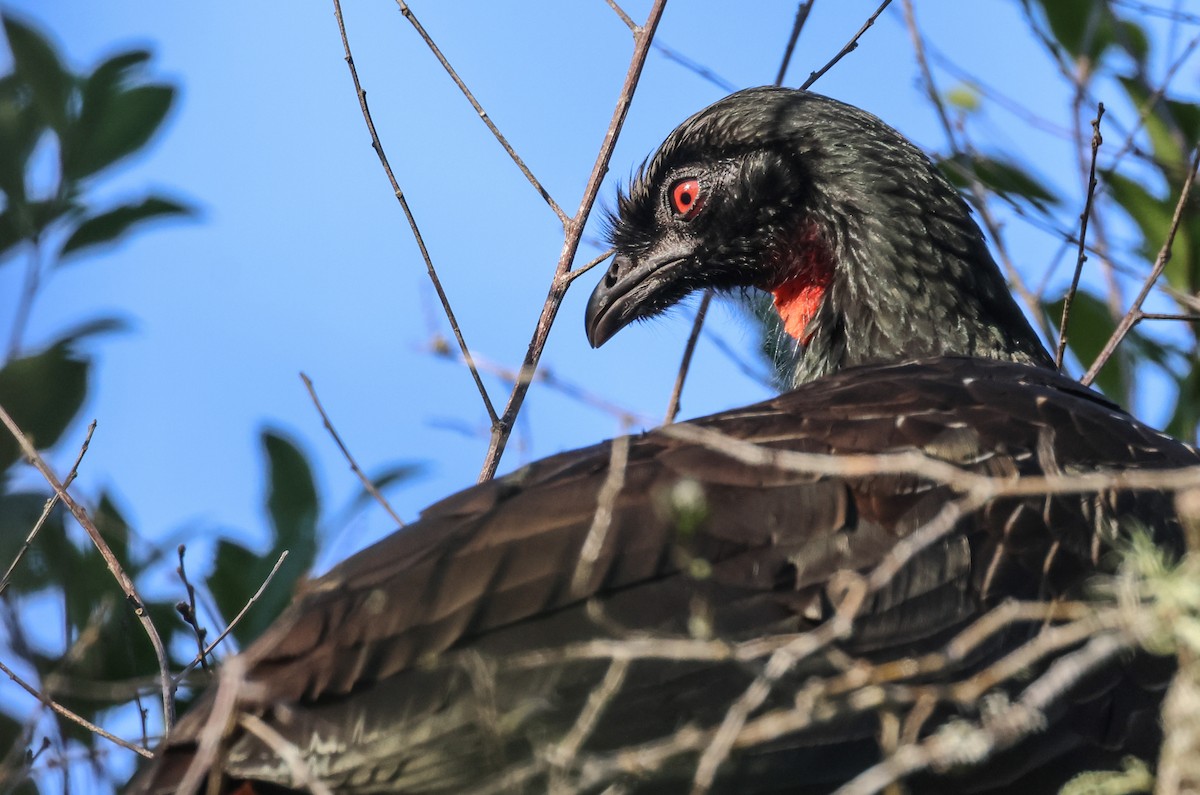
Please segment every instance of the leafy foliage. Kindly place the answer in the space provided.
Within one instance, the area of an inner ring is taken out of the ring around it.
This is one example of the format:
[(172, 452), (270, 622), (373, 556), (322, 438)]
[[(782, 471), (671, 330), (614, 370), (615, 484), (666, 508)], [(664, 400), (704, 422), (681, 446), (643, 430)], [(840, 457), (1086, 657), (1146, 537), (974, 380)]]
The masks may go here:
[[(66, 332), (42, 349), (25, 351), (20, 339), (38, 288), (63, 264), (83, 261), (85, 255), (143, 229), (149, 221), (190, 216), (193, 211), (186, 202), (152, 193), (115, 205), (93, 201), (96, 185), (112, 167), (146, 148), (169, 113), (177, 93), (175, 87), (146, 80), (151, 53), (140, 49), (118, 53), (87, 73), (71, 72), (45, 35), (6, 15), (1, 21), (12, 53), (13, 71), (0, 79), (0, 266), (26, 255), (27, 278), (0, 373), (0, 404), (40, 452), (73, 454), (60, 448), (66, 432), (76, 425), (90, 389), (94, 366), (86, 344), (101, 333), (122, 327), (116, 319), (98, 318)], [(150, 642), (101, 555), (47, 491), (19, 485), (24, 464), (18, 443), (6, 430), (0, 433), (0, 566), (11, 571), (0, 584), (0, 659), (23, 672), (44, 695), (94, 723), (115, 708), (156, 714), (149, 701), (159, 696), (159, 667)], [(320, 503), (309, 463), (299, 448), (278, 431), (262, 433), (268, 473), (269, 548), (263, 555), (233, 539), (250, 535), (239, 531), (218, 542), (214, 574), (207, 584), (213, 601), (228, 619), (245, 605), (285, 549), (290, 553), (273, 582), (233, 634), (240, 643), (254, 638), (288, 603), (295, 583), (313, 564), (319, 537)], [(81, 725), (46, 711), (31, 697), (11, 713), (0, 712), (0, 792), (36, 792), (40, 759), (57, 768), (68, 753), (101, 761), (112, 746)], [(88, 512), (126, 573), (137, 582), (168, 577), (176, 559), (146, 543), (128, 523), (113, 496), (100, 493)], [(172, 650), (175, 669), (188, 665), (197, 648), (193, 628), (181, 621), (175, 599), (187, 591), (179, 581), (164, 597), (144, 600), (144, 607)], [(30, 194), (34, 154), (47, 140), (59, 154), (54, 186), (36, 196)], [(384, 477), (395, 483), (411, 474), (412, 468), (394, 467)]]

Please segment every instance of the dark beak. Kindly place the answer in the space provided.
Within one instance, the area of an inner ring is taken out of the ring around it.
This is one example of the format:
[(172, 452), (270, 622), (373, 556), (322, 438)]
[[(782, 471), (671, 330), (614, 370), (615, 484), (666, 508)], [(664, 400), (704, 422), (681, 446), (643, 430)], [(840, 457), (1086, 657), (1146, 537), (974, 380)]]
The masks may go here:
[(591, 347), (599, 347), (636, 319), (652, 316), (666, 309), (684, 297), (691, 290), (681, 283), (680, 275), (689, 259), (673, 253), (669, 255), (636, 260), (624, 255), (614, 257), (607, 272), (590, 297), (585, 314), (585, 327)]

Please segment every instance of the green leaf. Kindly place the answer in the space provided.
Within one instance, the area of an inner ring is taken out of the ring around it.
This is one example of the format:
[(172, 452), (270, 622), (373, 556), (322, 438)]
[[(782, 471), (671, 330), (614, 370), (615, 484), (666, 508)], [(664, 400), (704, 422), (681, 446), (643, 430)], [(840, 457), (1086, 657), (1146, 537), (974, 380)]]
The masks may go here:
[(3, 15), (3, 24), (14, 61), (14, 70), (19, 79), (32, 89), (34, 104), (47, 124), (56, 130), (63, 131), (67, 126), (70, 98), (75, 79), (63, 65), (51, 43), (38, 32), (7, 15)]
[[(1141, 253), (1148, 262), (1153, 263), (1168, 235), (1174, 213), (1175, 199), (1160, 199), (1154, 196), (1140, 183), (1109, 171), (1105, 176), (1111, 195), (1136, 224), (1143, 235)], [(1194, 289), (1193, 285), (1200, 277), (1200, 262), (1196, 258), (1198, 252), (1192, 240), (1200, 234), (1200, 227), (1193, 210), (1190, 218), (1181, 223), (1173, 241), (1170, 260), (1164, 272), (1168, 282), (1175, 289), (1191, 293)]]
[(1105, 0), (1038, 0), (1054, 39), (1067, 50), (1077, 63), (1085, 64), (1093, 71), (1109, 47), (1119, 46), (1134, 59), (1143, 62), (1149, 50), (1149, 41), (1143, 30), (1131, 22), (1117, 20), (1110, 11)]
[[(1085, 369), (1090, 367), (1099, 355), (1115, 328), (1116, 324), (1106, 304), (1099, 298), (1086, 291), (1079, 290), (1072, 301), (1068, 330), (1068, 346)], [(1095, 385), (1106, 394), (1121, 402), (1126, 401), (1132, 364), (1126, 345), (1129, 341), (1128, 336), (1097, 375)], [(1044, 308), (1054, 327), (1058, 327), (1065, 300), (1060, 300), (1044, 303)]]
[(1148, 111), (1143, 114), (1144, 124), (1154, 155), (1154, 160), (1170, 183), (1177, 185), (1181, 183), (1183, 172), (1200, 124), (1196, 107), (1186, 103), (1165, 101), (1161, 98), (1156, 99), (1152, 105), (1147, 105), (1152, 98), (1150, 89), (1141, 80), (1122, 76), (1119, 80), (1134, 105), (1139, 109), (1148, 107)]
[(136, 49), (119, 53), (103, 62), (89, 75), (84, 76), (84, 102), (86, 107), (88, 89), (102, 89), (106, 87), (116, 87), (126, 83), (129, 73), (147, 64), (151, 57), (150, 51), (142, 49)]
[[(12, 360), (0, 371), (0, 403), (39, 450), (52, 446), (66, 429), (81, 407), (86, 393), (90, 361), (76, 354), (67, 343), (58, 343), (38, 354)], [(21, 457), (19, 446), (7, 429), (0, 429), (0, 472), (5, 470)]]
[[(0, 495), (0, 563), (4, 568), (0, 570), (0, 577), (15, 558), (29, 534), (33, 530), (51, 495), (47, 493), (23, 491)], [(64, 509), (60, 504), (51, 512), (39, 533), (12, 574), (7, 592), (11, 594), (32, 593), (53, 585), (61, 587), (63, 583), (54, 576), (52, 564), (46, 554), (46, 543), (41, 540), (44, 534), (45, 538), (63, 537), (65, 532), (63, 523)]]
[(38, 113), (32, 107), (32, 91), (20, 81), (16, 75), (11, 74), (0, 77), (0, 189), (7, 197), (10, 204), (24, 202), (26, 194), (26, 171), (29, 158), (47, 127)]
[(126, 89), (117, 88), (106, 94), (102, 102), (85, 109), (76, 128), (67, 136), (68, 142), (64, 163), (64, 178), (71, 180), (78, 180), (95, 173), (143, 147), (162, 123), (173, 102), (176, 93), (173, 87), (162, 85), (145, 85)]
[(137, 203), (126, 204), (83, 220), (67, 240), (62, 250), (62, 257), (98, 245), (113, 242), (130, 230), (133, 226), (149, 219), (170, 216), (191, 214), (192, 210), (184, 204), (159, 196), (150, 196)]
[(267, 507), (273, 530), (271, 547), (266, 554), (259, 555), (234, 542), (223, 540), (219, 542), (213, 574), (209, 577), (208, 584), (224, 617), (230, 621), (265, 580), (282, 551), (287, 550), (290, 554), (259, 601), (234, 629), (233, 634), (243, 645), (258, 636), (289, 603), (296, 582), (311, 566), (315, 558), (319, 504), (311, 470), (303, 453), (282, 435), (266, 430), (262, 436), (267, 457), (269, 489)]
[(1165, 432), (1173, 437), (1194, 442), (1197, 437), (1197, 429), (1200, 424), (1200, 367), (1194, 364), (1189, 372), (1181, 376), (1176, 376), (1179, 386), (1177, 402), (1174, 412)]
[[(34, 752), (30, 745), (33, 734), (33, 727), (27, 726), (25, 720), (18, 720), (0, 712), (0, 747), (6, 754)], [(25, 795), (36, 794), (37, 790), (32, 780), (26, 777), (26, 770), (23, 764), (19, 766), (15, 765), (6, 769), (4, 777), (1, 781), (10, 795)], [(26, 706), (32, 708), (37, 702), (30, 696)], [(8, 757), (15, 762), (12, 756)], [(42, 740), (39, 735), (38, 742)]]
[(961, 83), (944, 93), (946, 103), (967, 113), (974, 113), (980, 109), (980, 96), (975, 87), (965, 83)]
[(952, 184), (961, 189), (971, 188), (973, 183), (972, 176), (986, 187), (1011, 199), (1023, 199), (1041, 211), (1046, 213), (1048, 205), (1057, 205), (1060, 201), (1058, 196), (1042, 182), (1016, 163), (992, 157), (960, 153), (940, 161), (939, 166)]
[(0, 261), (21, 242), (25, 238), (18, 225), (15, 212), (10, 204), (0, 214)]

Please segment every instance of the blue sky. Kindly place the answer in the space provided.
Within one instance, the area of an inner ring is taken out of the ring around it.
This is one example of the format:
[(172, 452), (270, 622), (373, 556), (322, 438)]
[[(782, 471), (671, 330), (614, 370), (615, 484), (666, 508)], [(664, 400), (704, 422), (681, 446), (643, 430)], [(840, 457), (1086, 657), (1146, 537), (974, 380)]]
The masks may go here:
[[(310, 403), (297, 373), (307, 372), (346, 442), (368, 472), (397, 461), (423, 464), (425, 475), (389, 493), (402, 517), (475, 479), (486, 448), (486, 416), (465, 370), (428, 352), (432, 335), (448, 333), (415, 246), (367, 137), (342, 53), (331, 3), (196, 4), (17, 0), (4, 6), (49, 31), (78, 69), (118, 49), (147, 44), (155, 51), (153, 71), (181, 86), (180, 100), (157, 143), (106, 186), (114, 198), (140, 193), (148, 185), (187, 199), (201, 209), (196, 220), (159, 226), (55, 276), (38, 300), (28, 340), (45, 342), (79, 320), (102, 314), (130, 319), (132, 331), (92, 342), (98, 375), (85, 416), (100, 422), (77, 487), (84, 494), (111, 489), (134, 526), (149, 539), (173, 543), (264, 526), (258, 430), (265, 425), (286, 430), (312, 458), (328, 509), (340, 507), (358, 488)], [(347, 0), (346, 25), (380, 133), (472, 348), (491, 361), (513, 369), (526, 349), (562, 243), (554, 217), (502, 152), (392, 2)], [(415, 11), (505, 134), (560, 203), (574, 211), (626, 70), (632, 37), (603, 1), (566, 3), (414, 3)], [(589, 350), (582, 329), (583, 306), (595, 279), (584, 276), (567, 297), (542, 363), (554, 373), (649, 417), (661, 418), (690, 322), (690, 309), (626, 332), (599, 351)], [(955, 63), (1047, 119), (1066, 127), (1066, 93), (1048, 58), (1026, 30), (1016, 1), (918, 3), (921, 24), (932, 45)], [(678, 2), (668, 7), (658, 40), (739, 87), (772, 82), (796, 10), (794, 1), (739, 3)], [(920, 91), (912, 49), (897, 2), (850, 56), (819, 82), (815, 89), (871, 110), (928, 149), (946, 149), (935, 115)], [(602, 195), (603, 202), (676, 123), (725, 92), (657, 51), (651, 55)], [(536, 457), (598, 441), (620, 430), (614, 418), (535, 385), (501, 471)], [(1071, 208), (1082, 204), (1071, 142), (1036, 129), (986, 99), (976, 123), (994, 149), (1034, 162), (1038, 174), (1062, 191)], [(874, 1), (817, 2), (786, 80), (795, 86), (834, 54), (876, 6)], [(684, 396), (683, 416), (697, 416), (767, 395), (705, 340)], [(1036, 279), (1059, 246), (1055, 237), (1009, 219), (1005, 229), (1016, 258)], [(333, 560), (392, 529), (383, 513), (372, 512), (346, 527), (328, 527)], [(753, 337), (735, 313), (719, 308), (711, 329), (741, 350)], [(11, 313), (19, 268), (0, 268), (0, 313)], [(60, 467), (72, 457), (82, 426), (62, 449)], [(506, 385), (488, 378), (495, 403), (506, 400)], [(627, 4), (633, 18), (644, 19), (648, 2)], [(581, 262), (599, 252), (585, 243)], [(942, 71), (941, 89), (957, 83)]]
[[(369, 142), (345, 64), (331, 3), (267, 0), (235, 4), (10, 0), (2, 6), (50, 32), (77, 70), (132, 45), (154, 49), (153, 72), (181, 86), (180, 100), (155, 145), (104, 184), (113, 201), (155, 189), (182, 197), (201, 209), (195, 220), (160, 225), (54, 276), (39, 298), (27, 340), (31, 349), (87, 318), (115, 314), (131, 322), (131, 332), (92, 341), (97, 377), (84, 416), (100, 423), (75, 489), (86, 496), (110, 489), (135, 528), (157, 544), (189, 543), (194, 570), (204, 570), (205, 541), (220, 533), (260, 535), (265, 526), (259, 430), (267, 426), (284, 430), (310, 455), (330, 517), (359, 487), (320, 422), (297, 374), (308, 373), (344, 439), (368, 473), (394, 462), (419, 463), (425, 473), (388, 493), (403, 518), (475, 480), (486, 449), (487, 418), (465, 369), (430, 354), (431, 339), (448, 333), (409, 231)], [(346, 25), (380, 134), (473, 350), (492, 362), (514, 369), (526, 349), (562, 244), (559, 223), (502, 152), (392, 2), (346, 0)], [(418, 2), (414, 9), (496, 122), (560, 204), (574, 212), (623, 80), (632, 46), (629, 32), (601, 0), (515, 3)], [(1069, 129), (1069, 94), (1045, 52), (1028, 33), (1016, 1), (919, 2), (919, 20), (931, 46), (955, 64), (1058, 128)], [(586, 346), (582, 310), (596, 277), (585, 276), (570, 290), (542, 361), (555, 375), (653, 419), (662, 417), (690, 322), (691, 309), (624, 332), (598, 352)], [(795, 0), (676, 2), (667, 9), (658, 40), (739, 88), (773, 81), (795, 13)], [(898, 1), (848, 58), (818, 82), (816, 89), (874, 112), (929, 150), (945, 151), (944, 135), (918, 84), (917, 67)], [(656, 51), (649, 60), (601, 197), (611, 206), (615, 188), (681, 119), (723, 95), (723, 89)], [(1074, 144), (985, 99), (971, 126), (988, 150), (1026, 161), (1063, 195), (1066, 224), (1083, 204)], [(621, 430), (615, 418), (535, 384), (501, 472), (537, 457), (599, 441)], [(835, 54), (876, 6), (875, 0), (818, 0), (785, 81), (795, 86)], [(697, 416), (767, 396), (706, 338), (684, 395), (682, 416)], [(1040, 280), (1061, 242), (998, 208), (1009, 248), (1031, 282)], [(348, 523), (328, 523), (326, 565), (392, 530), (392, 522), (374, 509)], [(754, 335), (737, 313), (718, 307), (708, 328), (739, 350), (748, 350)], [(0, 266), (0, 329), (10, 328), (20, 268)], [(65, 471), (83, 434), (82, 423), (61, 447), (56, 464)], [(1199, 72), (1194, 61), (1181, 69), (1179, 84), (1194, 96)], [(505, 402), (507, 385), (487, 378), (494, 402)], [(648, 1), (626, 4), (634, 19), (645, 19)], [(1153, 422), (1157, 400), (1152, 393), (1139, 408)], [(580, 250), (581, 263), (600, 252), (591, 242)], [(1103, 97), (1114, 111), (1122, 105), (1116, 90)], [(939, 69), (942, 90), (958, 82)], [(1064, 267), (1051, 280), (1061, 287), (1069, 275)]]

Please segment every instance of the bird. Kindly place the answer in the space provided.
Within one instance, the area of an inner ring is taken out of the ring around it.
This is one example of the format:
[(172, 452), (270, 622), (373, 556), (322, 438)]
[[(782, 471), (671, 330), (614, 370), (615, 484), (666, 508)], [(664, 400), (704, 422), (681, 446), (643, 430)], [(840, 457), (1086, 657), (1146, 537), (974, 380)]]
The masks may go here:
[[(1140, 531), (1170, 560), (1183, 554), (1183, 531), (1171, 491), (1115, 487), (971, 498), (963, 482), (1015, 483), (1022, 477), (1172, 470), (1200, 465), (1196, 450), (1141, 423), (1102, 395), (1061, 374), (1010, 293), (967, 204), (924, 153), (869, 112), (805, 90), (764, 87), (739, 91), (698, 112), (674, 129), (619, 195), (608, 229), (615, 254), (587, 303), (584, 328), (594, 348), (632, 324), (662, 314), (699, 289), (765, 294), (776, 311), (784, 393), (763, 402), (554, 455), (458, 493), (428, 507), (417, 521), (305, 583), (273, 626), (225, 665), (220, 678), (176, 725), (129, 788), (140, 795), (176, 792), (184, 782), (238, 795), (317, 790), (344, 793), (830, 793), (881, 768), (902, 722), (912, 742), (986, 723), (1007, 704), (1035, 704), (1033, 729), (972, 758), (903, 775), (913, 792), (1052, 792), (1082, 770), (1112, 768), (1121, 753), (1155, 754), (1160, 691), (1172, 672), (1170, 660), (1125, 647), (1101, 658), (1036, 703), (1054, 677), (1082, 660), (1103, 631), (1075, 640), (984, 689), (980, 703), (957, 702), (947, 694), (1056, 626), (1052, 608), (1087, 597), (1098, 578), (1116, 576), (1118, 550)], [(1023, 605), (1041, 605), (1040, 617), (1006, 620), (964, 645), (971, 628)]]

